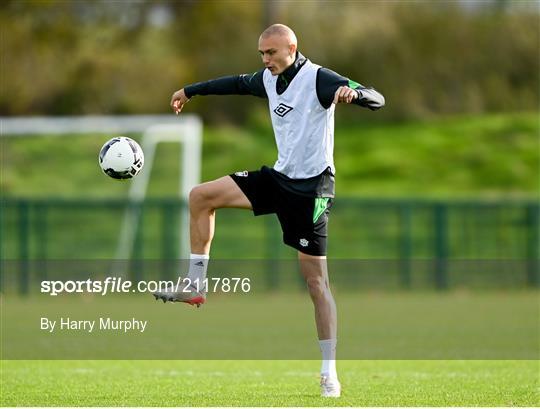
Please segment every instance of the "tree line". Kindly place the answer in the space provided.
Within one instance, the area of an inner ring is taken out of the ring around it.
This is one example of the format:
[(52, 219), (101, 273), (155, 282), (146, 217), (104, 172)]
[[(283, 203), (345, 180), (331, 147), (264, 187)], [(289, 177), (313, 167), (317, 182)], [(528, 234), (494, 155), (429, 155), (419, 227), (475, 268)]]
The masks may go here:
[[(246, 1), (165, 1), (110, 2), (94, 1), (5, 1), (0, 7), (2, 61), (0, 115), (48, 115), (169, 113), (168, 101), (173, 91), (186, 84), (224, 75), (254, 72), (262, 67), (257, 48), (258, 35), (270, 22), (281, 22), (292, 27), (299, 38), (299, 50), (313, 61), (336, 71), (366, 86), (373, 86), (385, 95), (388, 106), (377, 114), (380, 119), (428, 118), (434, 115), (538, 110), (540, 82), (540, 16), (536, 2), (489, 2), (473, 7), (465, 2), (292, 1), (288, 2)], [(188, 110), (198, 113), (208, 121), (255, 122), (265, 108), (265, 100), (246, 102), (243, 96), (226, 98), (196, 98)], [(365, 115), (354, 110), (346, 110), (343, 115), (351, 118)]]

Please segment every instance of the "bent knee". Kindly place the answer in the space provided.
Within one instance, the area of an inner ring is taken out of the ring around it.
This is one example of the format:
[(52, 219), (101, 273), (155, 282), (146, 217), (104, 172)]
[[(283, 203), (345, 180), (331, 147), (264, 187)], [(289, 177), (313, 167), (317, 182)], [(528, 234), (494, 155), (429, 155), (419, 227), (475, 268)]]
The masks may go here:
[(189, 205), (191, 209), (196, 208), (200, 209), (201, 208), (212, 208), (212, 194), (206, 186), (202, 185), (197, 185), (190, 190), (189, 197)]

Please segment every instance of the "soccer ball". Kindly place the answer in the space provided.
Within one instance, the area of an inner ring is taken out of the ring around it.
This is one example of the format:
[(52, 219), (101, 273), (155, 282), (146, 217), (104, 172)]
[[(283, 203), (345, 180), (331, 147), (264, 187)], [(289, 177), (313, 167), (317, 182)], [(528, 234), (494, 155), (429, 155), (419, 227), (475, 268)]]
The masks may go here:
[(139, 173), (143, 167), (144, 163), (144, 155), (142, 150), (138, 143), (130, 138), (121, 136), (110, 139), (104, 144), (99, 153), (99, 164), (104, 173), (115, 179), (131, 179)]

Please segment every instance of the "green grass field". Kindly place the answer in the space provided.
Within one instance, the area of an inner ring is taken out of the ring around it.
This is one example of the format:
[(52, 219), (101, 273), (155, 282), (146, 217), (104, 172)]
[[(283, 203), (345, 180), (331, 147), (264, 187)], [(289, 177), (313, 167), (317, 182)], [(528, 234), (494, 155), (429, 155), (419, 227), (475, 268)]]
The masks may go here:
[(318, 362), (314, 361), (2, 361), (2, 406), (317, 406), (539, 406), (539, 369), (537, 361), (342, 361), (338, 363), (343, 389), (342, 398), (329, 400), (318, 397)]
[[(344, 395), (338, 400), (319, 399), (317, 348), (312, 306), (306, 293), (300, 294), (298, 276), (280, 277), (289, 293), (265, 293), (235, 298), (217, 294), (200, 311), (183, 305), (163, 305), (140, 295), (111, 297), (39, 297), (32, 281), (31, 297), (1, 294), (2, 316), (1, 406), (540, 406), (540, 391), (538, 291), (470, 291), (467, 286), (476, 276), (450, 276), (454, 292), (375, 292), (378, 283), (398, 283), (397, 277), (370, 272), (366, 275), (340, 273), (333, 276), (339, 307), (339, 369)], [(428, 122), (346, 125), (337, 123), (335, 154), (337, 170), (337, 194), (370, 197), (538, 197), (538, 117), (536, 113), (444, 118)], [(129, 184), (116, 182), (99, 173), (97, 151), (110, 134), (66, 138), (1, 138), (2, 175), (0, 189), (8, 197), (124, 198)], [(270, 128), (249, 124), (241, 128), (205, 128), (202, 177), (205, 181), (237, 170), (252, 169), (275, 161), (274, 143)], [(115, 247), (118, 227), (107, 219), (121, 220), (119, 210), (93, 213), (77, 210), (51, 213), (49, 255), (60, 258), (98, 254), (106, 259)], [(343, 208), (340, 219), (336, 207), (334, 227), (346, 256), (387, 258), (397, 242), (393, 240), (395, 222), (376, 210), (363, 214), (364, 230), (350, 228), (358, 210)], [(40, 315), (55, 317), (67, 314), (80, 319), (109, 315), (149, 319), (149, 330), (139, 337), (114, 334), (45, 334), (38, 328)], [(257, 223), (232, 213), (220, 213), (234, 228), (223, 224), (215, 243), (219, 258), (233, 254), (220, 240), (232, 243), (240, 254), (264, 256), (269, 249), (254, 247), (266, 233), (262, 220)], [(149, 189), (150, 197), (174, 196), (177, 187), (178, 157), (176, 150), (161, 146)], [(495, 246), (482, 253), (475, 246), (495, 237), (500, 248), (524, 250), (521, 232), (481, 230), (475, 238), (471, 257), (509, 257)], [(10, 212), (3, 222), (3, 255), (19, 258), (15, 230), (20, 220)], [(432, 246), (430, 215), (421, 214), (414, 222), (421, 235), (420, 250)], [(149, 215), (145, 245), (163, 246), (157, 229), (162, 221), (158, 213)], [(413, 286), (432, 282), (431, 269), (413, 272)], [(509, 211), (507, 225), (524, 224), (522, 213)], [(4, 277), (13, 293), (19, 284), (17, 274)], [(517, 271), (505, 271), (504, 279), (523, 281)], [(489, 212), (481, 209), (473, 218), (481, 226)], [(75, 226), (84, 226), (90, 238), (85, 241)], [(379, 249), (375, 239), (388, 236)], [(239, 235), (245, 242), (239, 247), (234, 241)], [(145, 255), (161, 254), (147, 247)], [(489, 283), (492, 271), (486, 271)]]
[[(337, 293), (339, 324), (338, 368), (343, 386), (343, 397), (337, 400), (324, 400), (318, 397), (319, 355), (313, 321), (313, 310), (307, 294), (265, 294), (235, 297), (215, 294), (202, 309), (156, 302), (150, 296), (74, 297), (2, 297), (2, 325), (1, 406), (398, 406), (538, 406), (540, 382), (538, 354), (538, 292), (485, 292)], [(39, 317), (69, 316), (74, 319), (86, 319), (105, 315), (148, 319), (146, 333), (47, 333), (39, 330)]]
[[(312, 304), (306, 291), (285, 291), (266, 293), (254, 281), (251, 293), (210, 293), (206, 304), (199, 309), (178, 304), (156, 302), (151, 295), (73, 296), (64, 295), (19, 297), (12, 295), (2, 297), (2, 358), (27, 360), (56, 359), (108, 359), (279, 360), (311, 360), (319, 358)], [(436, 292), (385, 292), (375, 293), (334, 290), (338, 306), (339, 322), (338, 333), (340, 358), (352, 360), (463, 360), (530, 360), (539, 358), (538, 345), (540, 334), (537, 291)], [(63, 318), (94, 321), (109, 317), (114, 320), (136, 319), (148, 322), (145, 331), (112, 331), (95, 328), (94, 332), (61, 330), (59, 324), (53, 332), (42, 330), (40, 323), (43, 317), (59, 322)]]

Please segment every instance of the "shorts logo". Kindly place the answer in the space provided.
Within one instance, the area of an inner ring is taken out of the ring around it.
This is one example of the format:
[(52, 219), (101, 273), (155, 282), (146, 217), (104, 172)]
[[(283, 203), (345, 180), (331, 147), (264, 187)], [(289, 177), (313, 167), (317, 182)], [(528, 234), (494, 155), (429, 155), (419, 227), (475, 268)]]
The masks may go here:
[(273, 112), (277, 115), (281, 117), (283, 117), (290, 112), (293, 108), (282, 103), (280, 103)]
[(303, 247), (307, 247), (309, 245), (309, 241), (303, 238), (301, 240), (300, 238), (299, 244)]
[(242, 177), (247, 177), (248, 175), (248, 171), (238, 171), (240, 172), (235, 172), (235, 176)]

